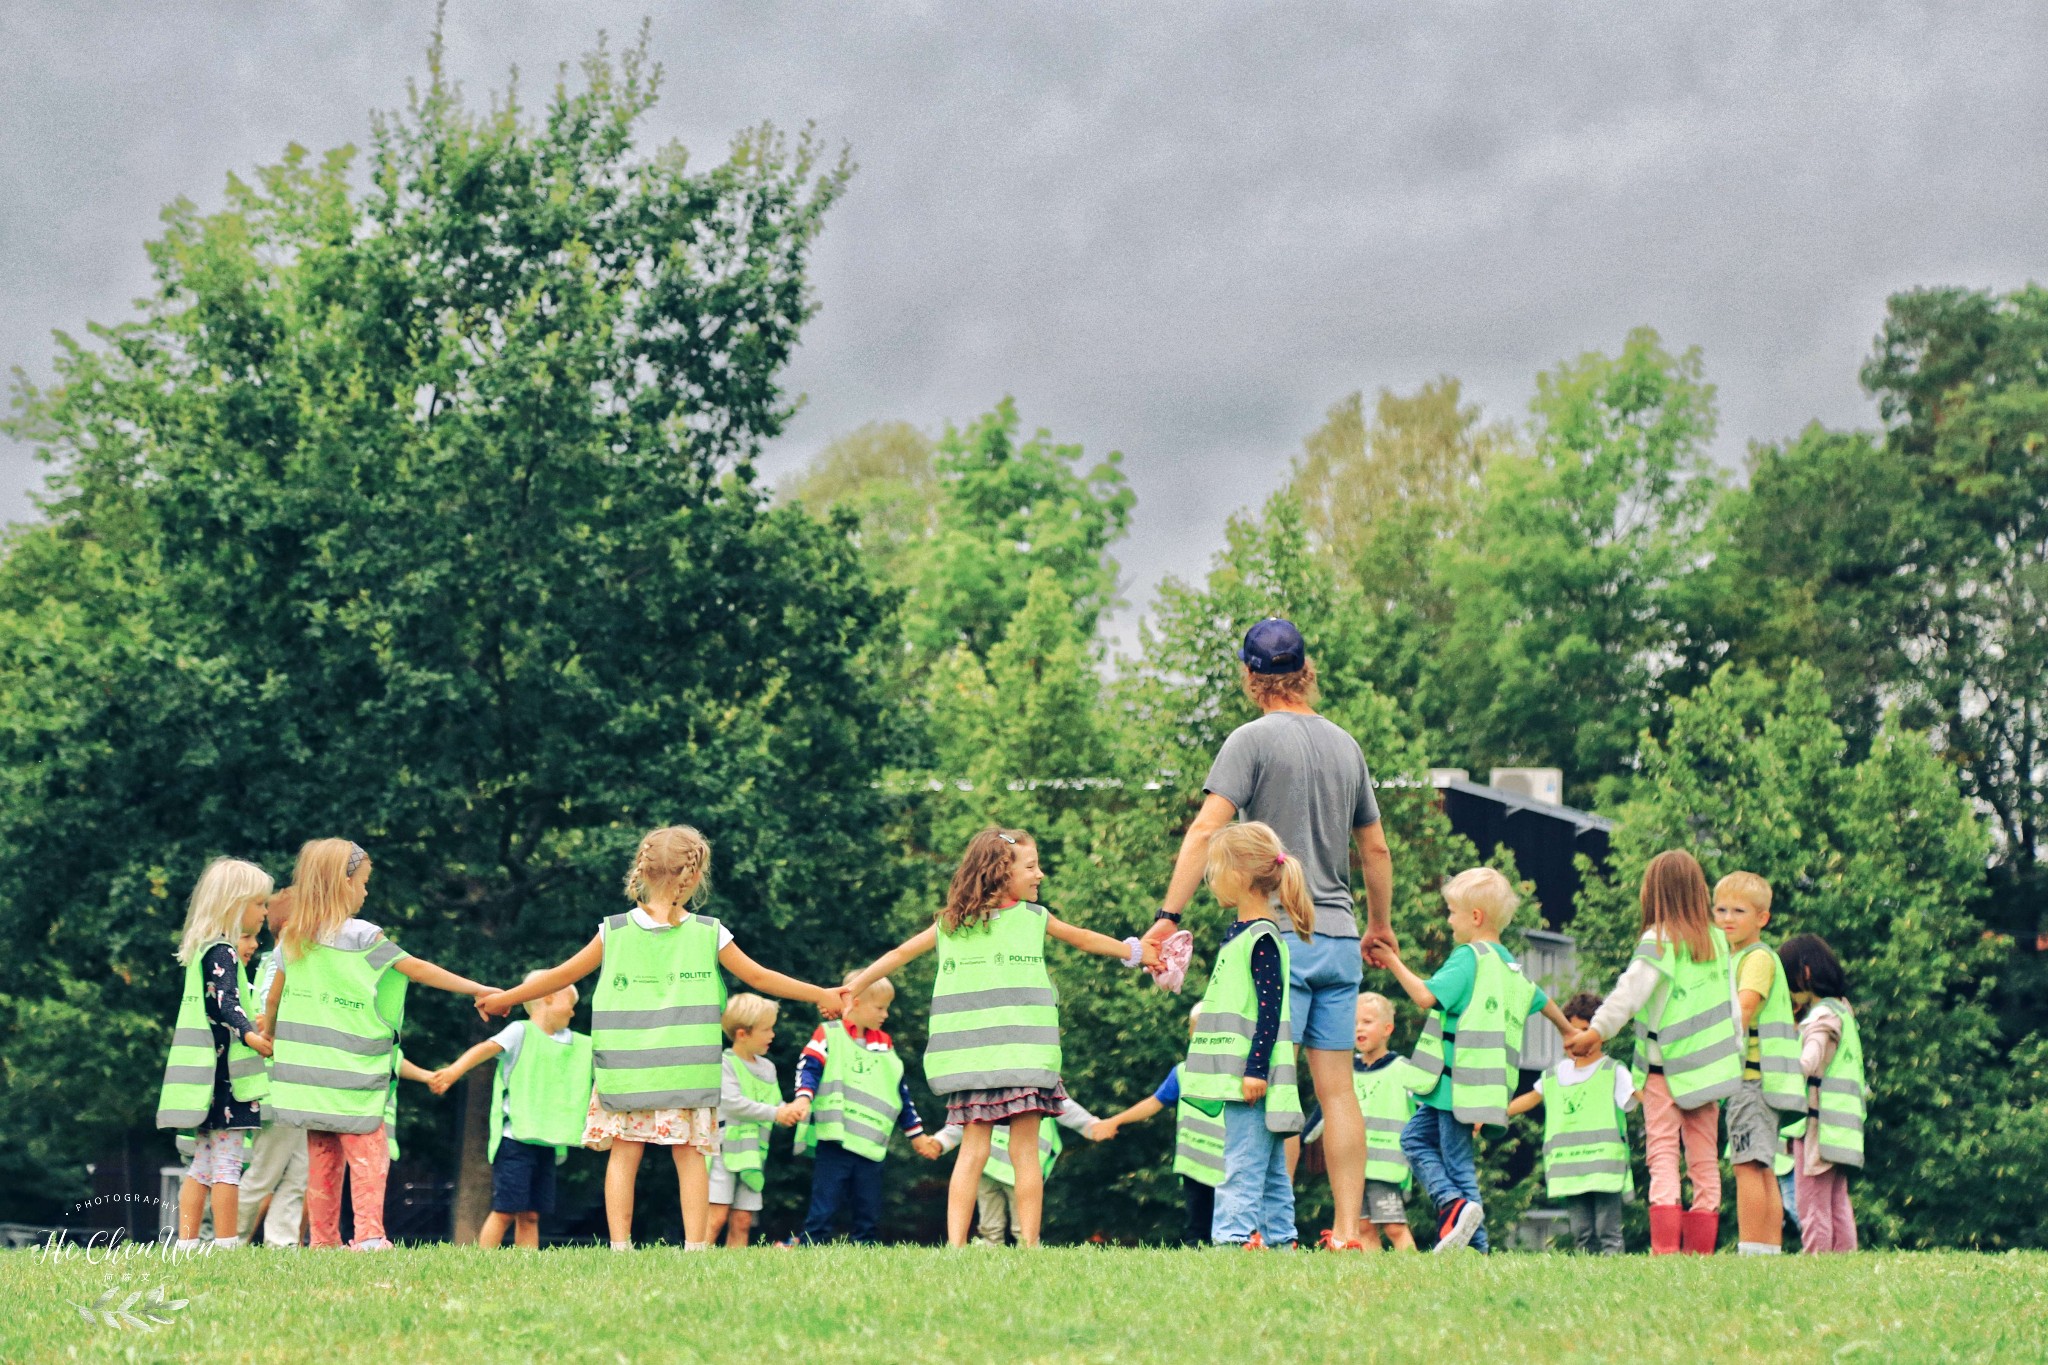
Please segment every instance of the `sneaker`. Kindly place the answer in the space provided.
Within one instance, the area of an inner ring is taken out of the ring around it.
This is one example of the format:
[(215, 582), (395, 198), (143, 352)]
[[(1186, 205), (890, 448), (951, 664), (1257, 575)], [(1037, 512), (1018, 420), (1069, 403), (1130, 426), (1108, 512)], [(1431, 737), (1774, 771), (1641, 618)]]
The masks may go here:
[(392, 1249), (393, 1245), (388, 1239), (378, 1238), (373, 1238), (351, 1244), (350, 1250), (361, 1252), (368, 1252), (383, 1251)]
[(1367, 1247), (1363, 1241), (1355, 1240), (1344, 1241), (1335, 1237), (1333, 1229), (1325, 1229), (1319, 1236), (1319, 1249), (1327, 1251), (1364, 1251)]
[(1242, 1248), (1249, 1251), (1264, 1251), (1268, 1249), (1260, 1233), (1254, 1232), (1245, 1242), (1241, 1244)]
[(1484, 1209), (1479, 1203), (1461, 1198), (1446, 1207), (1439, 1229), (1438, 1239), (1432, 1252), (1440, 1254), (1466, 1248), (1484, 1221)]

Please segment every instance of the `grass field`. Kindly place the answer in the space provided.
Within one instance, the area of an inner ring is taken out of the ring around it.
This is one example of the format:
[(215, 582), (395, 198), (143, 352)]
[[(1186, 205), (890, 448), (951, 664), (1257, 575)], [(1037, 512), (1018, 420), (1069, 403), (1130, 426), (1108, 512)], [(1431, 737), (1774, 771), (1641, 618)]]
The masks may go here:
[[(0, 1360), (79, 1360), (668, 1361), (1092, 1361), (1361, 1360), (1450, 1362), (2021, 1361), (2048, 1359), (2048, 1255), (1888, 1254), (1767, 1262), (1730, 1257), (1605, 1260), (1530, 1255), (1452, 1258), (1068, 1249), (950, 1254), (926, 1248), (764, 1250), (685, 1256), (677, 1250), (503, 1252), (435, 1247), (373, 1255), (242, 1252), (189, 1261), (58, 1262), (31, 1252), (0, 1253)], [(77, 1311), (119, 1285), (114, 1304), (158, 1286), (189, 1303), (153, 1332), (86, 1324)]]

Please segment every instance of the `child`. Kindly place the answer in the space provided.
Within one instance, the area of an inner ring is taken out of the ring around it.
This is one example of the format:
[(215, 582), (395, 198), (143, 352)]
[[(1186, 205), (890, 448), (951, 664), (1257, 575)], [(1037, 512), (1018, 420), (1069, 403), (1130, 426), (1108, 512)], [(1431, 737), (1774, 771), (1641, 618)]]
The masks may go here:
[(1315, 912), (1299, 862), (1291, 859), (1271, 827), (1257, 821), (1225, 827), (1212, 838), (1207, 856), (1206, 881), (1218, 903), (1237, 912), (1213, 965), (1182, 1079), (1181, 1093), (1191, 1100), (1221, 1102), (1225, 1144), (1223, 1179), (1217, 1187), (1211, 1241), (1217, 1245), (1285, 1249), (1296, 1243), (1293, 1190), (1282, 1137), (1300, 1131), (1302, 1122), (1292, 1041), (1288, 948), (1273, 913), (1283, 907), (1303, 943), (1312, 937)]
[(1806, 1253), (1855, 1251), (1859, 1242), (1848, 1190), (1848, 1168), (1862, 1168), (1867, 1091), (1863, 1053), (1856, 1016), (1848, 1003), (1846, 975), (1830, 947), (1817, 935), (1799, 934), (1785, 941), (1779, 951), (1799, 1019), (1802, 1071), (1808, 1082), (1808, 1125), (1793, 1145), (1801, 1250)]
[(198, 1250), (200, 1227), (211, 1198), (217, 1249), (239, 1247), (239, 1187), (246, 1134), (257, 1129), (268, 1081), (264, 1060), (272, 1051), (271, 1039), (245, 1015), (240, 996), (241, 970), (236, 942), (259, 922), (274, 885), (271, 877), (251, 862), (219, 857), (206, 866), (192, 892), (176, 958), (183, 966), (183, 988), (159, 1097), (156, 1125), (192, 1133), (193, 1151), (180, 1191), (178, 1250)]
[[(266, 1105), (261, 1124), (250, 1145), (241, 1183), (238, 1235), (247, 1244), (261, 1222), (263, 1246), (293, 1250), (300, 1244), (307, 1179), (307, 1145), (305, 1128), (273, 1121)], [(288, 886), (271, 895), (264, 918), (273, 944), (258, 961), (251, 998), (259, 1012), (265, 1010), (280, 963), (278, 940), (290, 913), (291, 893)], [(274, 1019), (266, 1016), (258, 1021), (259, 1031), (274, 1039)]]
[[(1121, 941), (1067, 924), (1033, 899), (1044, 877), (1034, 841), (1024, 831), (990, 828), (973, 835), (951, 882), (946, 904), (933, 924), (855, 976), (841, 992), (844, 1000), (936, 947), (939, 959), (925, 1060), (928, 1085), (948, 1102), (948, 1121), (965, 1129), (948, 1188), (948, 1246), (965, 1247), (996, 1124), (1009, 1127), (1012, 1151), (1036, 1151), (1041, 1117), (1057, 1117), (1066, 1098), (1060, 1078), (1061, 1054), (1056, 994), (1044, 960), (1048, 936), (1083, 951), (1124, 960), (1128, 966), (1157, 965), (1157, 946)], [(1015, 1197), (1019, 1246), (1037, 1246), (1042, 1215), (1043, 1176), (1034, 1162), (1015, 1167)]]
[[(1641, 1099), (1628, 1073), (1602, 1054), (1588, 1064), (1566, 1056), (1544, 1072), (1531, 1091), (1519, 1096), (1508, 1107), (1511, 1116), (1544, 1106), (1543, 1157), (1547, 1194), (1566, 1207), (1576, 1247), (1583, 1253), (1623, 1255), (1622, 1208), (1625, 1192), (1632, 1188), (1625, 1116)], [(1599, 996), (1582, 991), (1561, 1010), (1574, 1034), (1589, 1027), (1602, 1002)]]
[(1436, 1254), (1471, 1246), (1483, 1253), (1489, 1249), (1476, 1166), (1473, 1131), (1480, 1124), (1505, 1125), (1527, 1017), (1540, 1012), (1562, 1030), (1565, 1018), (1540, 988), (1529, 982), (1499, 938), (1518, 908), (1519, 898), (1503, 874), (1492, 868), (1471, 868), (1451, 879), (1442, 889), (1455, 948), (1426, 983), (1407, 967), (1393, 948), (1376, 946), (1370, 960), (1391, 972), (1415, 1005), (1429, 1013), (1413, 1059), (1430, 1086), (1401, 1136), (1401, 1148), (1435, 1205), (1438, 1222)]
[(1737, 997), (1745, 1039), (1741, 1087), (1729, 1097), (1726, 1109), (1728, 1148), (1737, 1184), (1739, 1255), (1778, 1254), (1782, 1248), (1784, 1209), (1775, 1172), (1782, 1115), (1804, 1114), (1806, 1086), (1799, 1065), (1799, 1043), (1788, 988), (1778, 955), (1761, 944), (1760, 933), (1771, 922), (1771, 888), (1762, 876), (1741, 870), (1724, 876), (1714, 887), (1714, 917), (1735, 958)]
[(445, 1094), (461, 1077), (486, 1060), (496, 1056), (489, 1113), (487, 1156), (492, 1166), (491, 1210), (479, 1231), (478, 1246), (497, 1249), (510, 1226), (518, 1247), (538, 1250), (540, 1217), (554, 1212), (557, 1167), (570, 1145), (579, 1145), (594, 1083), (593, 1045), (589, 1035), (572, 1032), (570, 1023), (579, 995), (574, 984), (526, 1002), (528, 1020), (514, 1020), (492, 1038), (473, 1045), (452, 1064), (432, 1074), (429, 1086), (436, 1095)]
[(894, 984), (883, 978), (869, 982), (844, 1011), (843, 1022), (825, 1024), (815, 1031), (799, 1060), (796, 1117), (805, 1124), (796, 1134), (796, 1152), (816, 1148), (812, 1194), (803, 1235), (805, 1243), (830, 1240), (842, 1205), (850, 1203), (853, 1241), (870, 1244), (878, 1238), (882, 1199), (882, 1165), (892, 1127), (900, 1128), (920, 1156), (936, 1160), (941, 1150), (937, 1141), (925, 1134), (904, 1077), (904, 1066), (882, 1026), (893, 1002)]
[(492, 989), (402, 952), (371, 922), (357, 918), (373, 868), (365, 850), (343, 838), (311, 840), (300, 851), (294, 874), (290, 915), (280, 937), (281, 954), (264, 1013), (277, 1021), (277, 1044), (272, 1070), (273, 1119), (307, 1129), (308, 1175), (306, 1209), (311, 1247), (340, 1246), (340, 1202), (344, 1171), (348, 1176), (356, 1250), (389, 1249), (383, 1226), (384, 1192), (391, 1162), (386, 1117), (399, 1069), (398, 1043), (407, 982), (477, 997)]
[[(1742, 1052), (1732, 959), (1726, 936), (1712, 924), (1707, 884), (1698, 863), (1683, 850), (1670, 850), (1653, 857), (1644, 873), (1640, 893), (1642, 933), (1633, 958), (1589, 1025), (1566, 1039), (1567, 1052), (1589, 1064), (1627, 1019), (1634, 1018), (1638, 1038), (1632, 1074), (1643, 1099), (1649, 1181), (1651, 1254), (1712, 1254), (1717, 1239), (1720, 1196), (1718, 1102), (1740, 1089)], [(1680, 1147), (1695, 1195), (1691, 1209), (1680, 1210)]]
[[(1125, 1124), (1144, 1121), (1172, 1105), (1176, 1115), (1174, 1172), (1181, 1178), (1186, 1214), (1181, 1244), (1185, 1246), (1207, 1246), (1212, 1242), (1216, 1186), (1221, 1183), (1225, 1169), (1225, 1142), (1222, 1101), (1191, 1101), (1182, 1091), (1184, 1064), (1174, 1067), (1153, 1094), (1102, 1122), (1090, 1137), (1099, 1141), (1112, 1140)], [(1198, 1002), (1189, 1013), (1189, 1032), (1195, 1033), (1202, 1008)]]
[(606, 1217), (614, 1251), (632, 1250), (633, 1195), (644, 1150), (649, 1143), (673, 1149), (687, 1252), (709, 1248), (708, 1153), (715, 1148), (721, 1071), (720, 1022), (726, 997), (720, 966), (756, 990), (837, 1011), (834, 993), (757, 965), (717, 920), (689, 911), (707, 894), (711, 847), (694, 827), (674, 826), (652, 831), (642, 838), (624, 885), (633, 910), (605, 918), (592, 940), (568, 961), (478, 1003), (485, 1015), (503, 1015), (514, 1005), (552, 993), (603, 968), (592, 1006), (596, 1086), (587, 1115), (582, 1145), (610, 1153), (605, 1182)]
[(1373, 1230), (1375, 1246), (1383, 1236), (1390, 1249), (1413, 1252), (1417, 1249), (1406, 1217), (1405, 1194), (1412, 1184), (1411, 1166), (1400, 1139), (1417, 1108), (1416, 1088), (1430, 1089), (1431, 1081), (1404, 1058), (1387, 1050), (1395, 1025), (1393, 1004), (1378, 992), (1362, 992), (1356, 1009), (1353, 1084), (1364, 1119), (1367, 1140), (1365, 1224)]
[(722, 1057), (719, 1146), (709, 1166), (710, 1240), (716, 1245), (724, 1233), (726, 1246), (740, 1249), (748, 1245), (754, 1216), (762, 1207), (769, 1124), (792, 1126), (801, 1112), (795, 1103), (783, 1104), (776, 1067), (764, 1054), (772, 1042), (780, 1007), (764, 997), (745, 992), (729, 998), (720, 1022), (730, 1045)]
[[(1015, 1178), (1007, 1128), (998, 1127), (993, 1132), (990, 1154), (977, 1190), (975, 1240), (984, 1245), (1001, 1248), (1007, 1244), (1007, 1238), (1018, 1235), (1019, 1221), (1013, 1193)], [(1048, 1181), (1064, 1146), (1057, 1129), (1064, 1127), (1099, 1141), (1102, 1122), (1069, 1097), (1064, 1103), (1052, 1129), (1041, 1133), (1038, 1152), (1042, 1181)], [(948, 1124), (936, 1137), (942, 1154), (958, 1147), (966, 1130), (962, 1125)]]

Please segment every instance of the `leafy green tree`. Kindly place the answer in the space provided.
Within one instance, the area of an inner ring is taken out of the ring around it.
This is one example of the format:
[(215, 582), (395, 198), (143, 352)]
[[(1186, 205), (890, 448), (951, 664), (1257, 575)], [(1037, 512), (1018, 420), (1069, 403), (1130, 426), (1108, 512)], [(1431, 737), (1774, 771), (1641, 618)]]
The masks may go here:
[(781, 491), (822, 516), (842, 506), (856, 518), (862, 555), (884, 582), (908, 586), (915, 573), (905, 561), (917, 555), (934, 532), (938, 476), (933, 461), (935, 442), (908, 422), (875, 420), (832, 440)]
[[(60, 464), (44, 524), (16, 535), (0, 568), (0, 681), (11, 723), (0, 743), (0, 934), (15, 958), (0, 1146), (12, 1153), (46, 1123), (71, 1132), (74, 1163), (116, 1125), (148, 1122), (156, 1061), (178, 988), (171, 958), (184, 890), (211, 853), (250, 853), (282, 873), (303, 838), (345, 832), (370, 848), (378, 867), (369, 913), (408, 948), (491, 981), (564, 957), (619, 900), (618, 883), (642, 829), (687, 819), (712, 838), (719, 913), (742, 937), (803, 924), (803, 954), (754, 948), (790, 971), (868, 950), (899, 888), (874, 779), (898, 740), (872, 647), (891, 617), (847, 533), (795, 507), (770, 510), (751, 480), (754, 455), (790, 410), (777, 378), (809, 313), (805, 259), (849, 168), (765, 128), (740, 136), (726, 161), (692, 172), (679, 146), (637, 151), (634, 132), (660, 84), (643, 41), (615, 59), (600, 49), (532, 115), (512, 90), (486, 114), (467, 108), (430, 52), (431, 79), (403, 112), (378, 120), (362, 188), (352, 188), (348, 148), (314, 160), (295, 147), (208, 214), (181, 200), (151, 251), (159, 287), (138, 318), (65, 345), (54, 389), (27, 393), (19, 426)], [(82, 1031), (62, 1075), (17, 1059), (84, 986), (122, 1036)], [(476, 1024), (456, 1002), (428, 996), (414, 1013), (414, 1054), (458, 1048)], [(445, 1110), (409, 1096), (409, 1123), (445, 1152)], [(468, 1153), (481, 1151), (482, 1086), (470, 1086)], [(114, 1076), (120, 1104), (80, 1094)]]
[(1695, 853), (1711, 881), (1739, 868), (1764, 875), (1774, 891), (1769, 942), (1803, 931), (1825, 937), (1845, 963), (1865, 1041), (1872, 1094), (1867, 1130), (1869, 1163), (1855, 1189), (1859, 1223), (1872, 1240), (1905, 1245), (2011, 1245), (2039, 1237), (2031, 1190), (2007, 1187), (1972, 1165), (1972, 1154), (1999, 1145), (1987, 1135), (2002, 1124), (2009, 1090), (1996, 1062), (2003, 1045), (1987, 1002), (2004, 945), (1984, 930), (1982, 869), (1989, 842), (1962, 792), (1925, 737), (1887, 721), (1861, 762), (1851, 762), (1818, 671), (1802, 664), (1780, 681), (1752, 671), (1719, 670), (1706, 687), (1674, 703), (1668, 736), (1644, 740), (1641, 780), (1619, 814), (1611, 865), (1601, 876), (1592, 868), (1575, 923), (1590, 980), (1608, 981), (1624, 964), (1639, 927), (1637, 890), (1643, 868), (1656, 853), (1675, 846)]
[(1538, 377), (1532, 453), (1501, 456), (1487, 464), (1483, 502), (1464, 536), (1447, 546), (1440, 574), (1454, 606), (1450, 630), (1418, 697), (1419, 708), (1471, 767), (1524, 762), (1563, 768), (1569, 796), (1584, 803), (1603, 779), (1627, 773), (1641, 730), (1660, 727), (1666, 697), (1694, 685), (1702, 653), (1680, 608), (1690, 599), (1689, 578), (1710, 553), (1707, 515), (1719, 487), (1705, 451), (1715, 427), (1713, 399), (1697, 349), (1673, 356), (1649, 328), (1637, 328), (1616, 357), (1591, 352)]

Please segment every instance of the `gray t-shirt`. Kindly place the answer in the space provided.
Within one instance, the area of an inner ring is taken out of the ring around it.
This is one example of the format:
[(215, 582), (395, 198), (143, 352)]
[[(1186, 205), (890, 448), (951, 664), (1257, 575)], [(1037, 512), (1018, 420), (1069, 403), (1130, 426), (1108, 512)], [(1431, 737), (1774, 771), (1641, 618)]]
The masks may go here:
[(1379, 822), (1380, 815), (1365, 758), (1353, 736), (1323, 716), (1272, 711), (1238, 728), (1225, 740), (1204, 783), (1204, 790), (1230, 800), (1244, 820), (1262, 821), (1273, 828), (1291, 855), (1301, 860), (1309, 893), (1316, 907), (1315, 932), (1337, 937), (1359, 937), (1349, 874), (1352, 830)]

